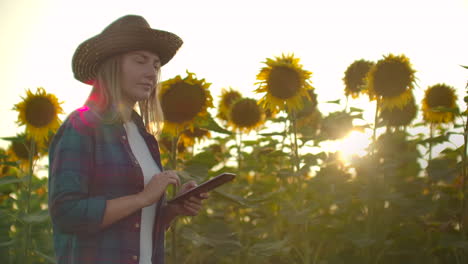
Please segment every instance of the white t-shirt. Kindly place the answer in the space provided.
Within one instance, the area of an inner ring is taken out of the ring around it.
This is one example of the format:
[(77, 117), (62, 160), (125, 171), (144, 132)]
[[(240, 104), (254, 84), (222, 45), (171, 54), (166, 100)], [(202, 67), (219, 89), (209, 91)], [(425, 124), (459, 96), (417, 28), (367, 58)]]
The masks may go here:
[[(136, 125), (134, 122), (125, 122), (124, 126), (126, 130), (128, 139), (132, 152), (138, 161), (143, 173), (145, 187), (154, 174), (160, 173), (160, 169), (152, 157), (147, 146)], [(140, 227), (140, 255), (139, 264), (151, 264), (152, 249), (153, 247), (152, 242), (153, 226), (156, 210), (156, 203), (142, 209), (142, 215)]]

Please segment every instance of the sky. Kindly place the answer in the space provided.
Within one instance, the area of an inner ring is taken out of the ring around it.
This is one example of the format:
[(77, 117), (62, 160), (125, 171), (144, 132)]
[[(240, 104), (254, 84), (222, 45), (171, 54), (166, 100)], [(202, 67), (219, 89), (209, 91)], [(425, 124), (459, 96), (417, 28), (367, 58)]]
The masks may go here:
[[(417, 83), (414, 93), (418, 103), (422, 101), (424, 90), (430, 85), (444, 83), (456, 88), (462, 109), (468, 71), (459, 65), (468, 65), (468, 0), (352, 0), (308, 0), (240, 0), (234, 1), (212, 0), (93, 1), (89, 0), (71, 1), (49, 0), (0, 0), (0, 114), (0, 137), (10, 137), (25, 129), (16, 125), (17, 113), (10, 109), (26, 94), (24, 90), (43, 87), (64, 102), (63, 107), (67, 114), (82, 105), (90, 91), (90, 87), (75, 80), (71, 70), (71, 59), (76, 48), (83, 41), (99, 33), (114, 20), (126, 14), (142, 14), (153, 28), (174, 32), (184, 40), (184, 44), (172, 61), (162, 68), (162, 80), (185, 74), (186, 69), (211, 83), (210, 89), (216, 106), (222, 88), (232, 87), (242, 92), (244, 96), (257, 98), (261, 96), (253, 93), (255, 78), (266, 58), (292, 53), (301, 59), (304, 69), (313, 72), (311, 80), (319, 99), (319, 107), (323, 112), (339, 110), (324, 102), (344, 98), (342, 78), (347, 67), (355, 60), (362, 59), (377, 61), (389, 53), (406, 55), (416, 71)], [(349, 105), (366, 109), (366, 116), (372, 116), (375, 106), (364, 99), (350, 101)], [(363, 147), (365, 139), (353, 139), (350, 148)], [(8, 142), (0, 140), (0, 147), (6, 147)]]

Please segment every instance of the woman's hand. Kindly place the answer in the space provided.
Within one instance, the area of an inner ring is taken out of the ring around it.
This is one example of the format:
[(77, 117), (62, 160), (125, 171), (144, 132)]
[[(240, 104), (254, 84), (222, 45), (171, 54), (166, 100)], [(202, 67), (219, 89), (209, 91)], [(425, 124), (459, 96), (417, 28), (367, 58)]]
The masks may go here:
[[(209, 197), (207, 193), (203, 193), (198, 196), (193, 196), (183, 201), (174, 204), (168, 205), (170, 209), (175, 215), (193, 216), (197, 216), (202, 207), (202, 201)], [(190, 181), (184, 184), (183, 184), (178, 194), (183, 193), (191, 189), (196, 187), (197, 185), (195, 181)]]
[(180, 180), (178, 176), (175, 171), (168, 170), (154, 175), (150, 181), (146, 185), (143, 191), (139, 195), (140, 198), (144, 206), (143, 207), (149, 206), (159, 200), (165, 192), (168, 186), (172, 184), (172, 185), (179, 186), (180, 184)]

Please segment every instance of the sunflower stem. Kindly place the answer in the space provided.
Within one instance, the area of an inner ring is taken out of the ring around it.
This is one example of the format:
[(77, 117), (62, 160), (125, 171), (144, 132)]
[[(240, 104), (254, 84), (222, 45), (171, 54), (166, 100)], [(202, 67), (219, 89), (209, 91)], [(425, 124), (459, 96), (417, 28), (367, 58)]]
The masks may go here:
[(372, 138), (372, 145), (371, 154), (374, 155), (376, 150), (376, 135), (378, 119), (379, 105), (380, 102), (379, 97), (377, 97), (376, 102), (375, 114), (374, 119), (373, 133)]
[[(33, 162), (35, 150), (35, 141), (32, 137), (30, 144), (29, 152), (28, 175), (27, 191), (25, 216), (29, 215), (30, 213), (31, 188), (32, 184), (33, 172)], [(24, 257), (26, 261), (26, 263), (30, 263), (28, 256), (29, 254), (30, 237), (31, 229), (31, 225), (29, 222), (25, 222), (25, 230), (26, 228), (25, 240)]]
[(434, 136), (434, 124), (432, 121), (430, 124), (430, 133), (429, 150), (429, 161), (428, 159), (429, 163), (432, 159), (432, 140)]
[(461, 209), (460, 220), (461, 230), (462, 234), (466, 237), (467, 234), (465, 234), (466, 227), (465, 225), (467, 221), (466, 212), (466, 179), (467, 175), (466, 170), (467, 154), (468, 132), (468, 116), (464, 127), (464, 141), (462, 157), (462, 166), (461, 171), (462, 169), (461, 190), (462, 197), (461, 202)]
[[(236, 141), (238, 140), (238, 142), (236, 142), (237, 147), (237, 154), (238, 154), (237, 158), (238, 162), (238, 168), (239, 172), (241, 171), (242, 159), (241, 149), (242, 145), (242, 133), (239, 128), (236, 134)], [(237, 136), (238, 134), (238, 138)]]
[[(177, 260), (177, 219), (178, 218), (174, 219), (171, 225), (171, 238), (172, 242), (171, 253), (171, 257), (172, 263), (178, 263)], [(179, 132), (177, 128), (176, 131), (176, 135), (172, 138), (171, 153), (171, 166), (174, 171), (177, 169), (177, 146), (179, 138)], [(177, 193), (177, 187), (173, 185), (171, 197), (175, 197)]]
[(293, 135), (294, 143), (294, 150), (295, 158), (294, 162), (296, 170), (297, 173), (300, 169), (300, 163), (298, 151), (297, 134), (297, 127), (296, 116), (296, 112), (293, 110), (291, 114), (292, 118)]

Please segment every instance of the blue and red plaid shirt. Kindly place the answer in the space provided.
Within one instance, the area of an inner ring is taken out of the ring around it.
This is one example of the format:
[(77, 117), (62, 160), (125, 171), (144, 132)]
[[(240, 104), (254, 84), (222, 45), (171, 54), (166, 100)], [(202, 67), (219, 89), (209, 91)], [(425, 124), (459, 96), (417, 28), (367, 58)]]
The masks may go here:
[[(108, 200), (141, 192), (144, 187), (144, 179), (141, 168), (131, 150), (122, 121), (107, 122), (106, 114), (100, 115), (86, 106), (71, 113), (58, 130), (51, 144), (49, 152), (49, 209), (53, 224), (55, 253), (59, 264), (124, 264), (139, 263), (140, 241), (141, 209), (105, 228), (100, 227)], [(153, 251), (152, 260), (153, 264), (164, 264), (164, 235), (165, 229), (163, 220), (165, 197), (163, 196), (157, 204), (153, 236)], [(161, 163), (158, 144), (154, 136), (147, 132), (141, 118), (137, 113), (133, 112), (132, 117), (161, 171), (163, 170)]]

